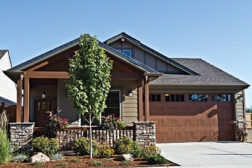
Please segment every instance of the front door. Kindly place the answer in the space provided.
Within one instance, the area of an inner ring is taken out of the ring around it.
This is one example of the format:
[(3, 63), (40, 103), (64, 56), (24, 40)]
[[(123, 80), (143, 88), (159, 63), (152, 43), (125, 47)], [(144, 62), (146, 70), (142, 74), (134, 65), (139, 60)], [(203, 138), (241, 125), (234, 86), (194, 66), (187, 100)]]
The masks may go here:
[(34, 109), (35, 114), (34, 115), (36, 127), (45, 127), (48, 122), (49, 118), (49, 113), (47, 112), (52, 111), (56, 110), (55, 109), (55, 101), (50, 99), (38, 99), (34, 101), (35, 105), (35, 111)]
[(104, 111), (103, 117), (104, 116), (106, 116), (114, 114), (116, 118), (117, 117), (121, 116), (120, 115), (120, 91), (118, 90), (111, 90), (108, 95), (106, 102), (107, 107)]

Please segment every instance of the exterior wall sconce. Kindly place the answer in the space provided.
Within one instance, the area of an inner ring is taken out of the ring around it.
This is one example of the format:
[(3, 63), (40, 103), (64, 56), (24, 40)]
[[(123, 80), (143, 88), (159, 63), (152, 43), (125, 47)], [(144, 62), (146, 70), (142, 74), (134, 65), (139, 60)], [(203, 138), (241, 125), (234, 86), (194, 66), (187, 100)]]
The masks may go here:
[(42, 94), (42, 99), (46, 99), (46, 93), (44, 91)]
[(133, 91), (131, 90), (129, 90), (128, 95), (130, 97), (134, 96), (133, 95)]
[(243, 101), (244, 98), (243, 95), (241, 95), (237, 98), (241, 101)]

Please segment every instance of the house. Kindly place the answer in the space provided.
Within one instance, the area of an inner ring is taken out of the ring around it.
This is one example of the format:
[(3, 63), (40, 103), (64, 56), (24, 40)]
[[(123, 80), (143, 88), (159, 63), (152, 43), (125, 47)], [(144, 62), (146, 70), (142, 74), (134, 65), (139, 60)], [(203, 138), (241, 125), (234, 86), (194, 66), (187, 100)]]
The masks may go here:
[(5, 75), (3, 71), (7, 71), (6, 70), (11, 68), (12, 66), (8, 50), (0, 50), (0, 105), (1, 107), (3, 103), (5, 107), (6, 107), (17, 104), (16, 103), (16, 86), (14, 82), (7, 76)]
[[(245, 102), (245, 97), (244, 90), (250, 86), (248, 84), (201, 59), (175, 58), (169, 58), (164, 55), (145, 45), (138, 40), (125, 33), (121, 33), (103, 42), (99, 42), (99, 46), (103, 47), (106, 53), (113, 61), (113, 65), (111, 87), (107, 101), (106, 115), (113, 113), (121, 117), (122, 122), (129, 123), (136, 121), (155, 121), (157, 142), (180, 142), (203, 141), (221, 141), (234, 140), (234, 127), (233, 120), (244, 120)], [(65, 86), (65, 79), (69, 78), (68, 69), (69, 69), (68, 60), (78, 48), (79, 37), (76, 39), (16, 66), (4, 72), (17, 84), (17, 122), (35, 122), (35, 127), (44, 127), (46, 123), (47, 117), (46, 111), (51, 110), (55, 110), (58, 106), (62, 111), (61, 116), (69, 119), (72, 125), (81, 125), (81, 118), (76, 112), (70, 99), (68, 98)], [(24, 91), (24, 109), (22, 113), (22, 88)], [(23, 118), (20, 117), (23, 112)]]

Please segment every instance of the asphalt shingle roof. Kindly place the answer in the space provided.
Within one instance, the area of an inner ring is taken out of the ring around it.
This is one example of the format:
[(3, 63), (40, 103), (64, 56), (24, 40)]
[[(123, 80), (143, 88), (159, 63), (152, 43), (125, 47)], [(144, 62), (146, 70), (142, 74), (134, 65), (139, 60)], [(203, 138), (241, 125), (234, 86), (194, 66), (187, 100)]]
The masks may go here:
[(248, 84), (233, 76), (216, 67), (201, 59), (183, 58), (171, 58), (175, 61), (186, 67), (199, 74), (200, 75), (192, 75), (172, 74), (164, 74), (150, 83), (152, 85), (230, 85), (239, 86), (244, 85), (244, 86), (248, 85)]

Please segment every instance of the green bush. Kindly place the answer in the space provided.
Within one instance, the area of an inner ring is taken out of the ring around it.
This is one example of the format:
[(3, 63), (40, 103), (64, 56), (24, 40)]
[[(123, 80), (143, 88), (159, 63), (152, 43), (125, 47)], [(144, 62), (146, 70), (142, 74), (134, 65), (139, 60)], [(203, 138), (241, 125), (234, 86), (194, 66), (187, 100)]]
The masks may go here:
[(132, 161), (128, 160), (125, 160), (121, 162), (120, 165), (123, 166), (127, 165)]
[(40, 152), (44, 153), (44, 154), (49, 156), (56, 153), (59, 149), (59, 144), (57, 140), (58, 139), (53, 138), (49, 139), (46, 137), (43, 136), (35, 138), (32, 142), (32, 148), (34, 152)]
[(51, 160), (56, 160), (54, 161), (59, 160), (65, 159), (64, 158), (64, 156), (62, 154), (58, 153), (54, 154), (51, 156)]
[(15, 162), (23, 162), (28, 159), (28, 156), (24, 154), (19, 154), (15, 156), (14, 155), (13, 160)]
[(7, 132), (0, 129), (0, 164), (3, 163), (4, 163), (8, 162), (11, 157), (11, 151), (10, 142), (7, 136)]
[(143, 158), (148, 159), (150, 156), (160, 154), (161, 153), (160, 149), (156, 146), (154, 145), (150, 145), (152, 146), (147, 146), (142, 149), (142, 157), (145, 157)]
[(134, 155), (132, 156), (135, 157), (141, 157), (142, 155), (142, 150), (143, 150), (141, 146), (140, 146), (138, 142), (134, 141), (132, 145), (132, 151), (131, 149), (130, 154)]
[(148, 163), (151, 164), (167, 164), (167, 160), (161, 155), (159, 154), (155, 154), (157, 155), (153, 155), (148, 158)]
[(91, 165), (94, 166), (100, 166), (104, 163), (101, 161), (93, 161)]
[[(74, 152), (78, 155), (83, 155), (90, 154), (90, 139), (83, 137), (82, 137), (78, 139), (75, 139), (73, 143), (73, 147), (72, 147)], [(93, 155), (97, 155), (98, 153), (98, 143), (94, 140), (92, 140), (92, 151)]]
[(114, 149), (111, 148), (106, 145), (100, 145), (98, 148), (98, 155), (102, 158), (109, 158), (115, 153)]

